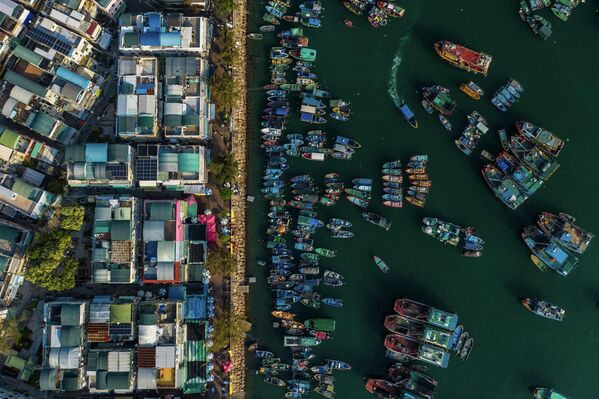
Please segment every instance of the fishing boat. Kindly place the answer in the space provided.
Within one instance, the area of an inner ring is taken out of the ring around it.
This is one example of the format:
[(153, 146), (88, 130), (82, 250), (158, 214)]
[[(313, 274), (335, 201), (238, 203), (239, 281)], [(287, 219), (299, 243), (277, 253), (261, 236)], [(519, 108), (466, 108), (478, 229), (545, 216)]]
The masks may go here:
[(393, 221), (389, 220), (382, 216), (372, 212), (362, 212), (362, 217), (369, 222), (380, 227), (384, 228), (385, 230), (389, 230)]
[(311, 62), (315, 60), (316, 58), (317, 53), (315, 49), (307, 48), (300, 48), (302, 49), (297, 49), (289, 51), (289, 55), (297, 60)]
[(397, 108), (398, 108), (403, 117), (408, 123), (408, 124), (414, 128), (418, 128), (418, 122), (413, 112), (406, 103), (402, 100)]
[(443, 328), (450, 331), (455, 330), (458, 324), (458, 318), (457, 314), (440, 310), (428, 305), (406, 298), (405, 298), (395, 300), (394, 308), (395, 312), (408, 318), (427, 323), (431, 325)]
[(362, 199), (367, 201), (371, 199), (371, 194), (369, 191), (365, 191), (359, 190), (352, 188), (345, 188), (344, 191), (346, 195)]
[(464, 344), (462, 348), (459, 353), (459, 356), (460, 360), (465, 361), (468, 357), (472, 349), (474, 341), (473, 337), (468, 337), (470, 338), (466, 339)]
[(337, 218), (332, 218), (329, 220), (329, 224), (335, 228), (348, 228), (352, 227), (352, 223), (346, 220)]
[(308, 153), (304, 153), (302, 154), (302, 158), (313, 161), (324, 161), (326, 156), (325, 154), (317, 152), (310, 152)]
[(559, 393), (552, 388), (548, 388), (538, 387), (534, 389), (533, 394), (535, 399), (568, 399), (567, 397), (560, 393)]
[(344, 19), (344, 23), (347, 27), (352, 28), (353, 28), (353, 23), (352, 21), (348, 19)]
[(402, 164), (401, 160), (396, 160), (394, 161), (390, 161), (383, 164), (382, 168), (391, 168), (389, 169), (401, 168)]
[(338, 298), (323, 298), (321, 301), (322, 303), (332, 307), (341, 308), (343, 307), (343, 300)]
[(319, 385), (313, 390), (317, 393), (326, 398), (330, 399), (334, 398), (335, 394), (335, 393), (332, 389), (333, 385)]
[(263, 37), (262, 33), (251, 33), (247, 34), (247, 37), (252, 40), (262, 40), (263, 38)]
[(344, 238), (342, 239), (352, 238), (354, 235), (354, 233), (350, 231), (340, 230), (334, 230), (330, 232), (330, 236), (333, 238)]
[(317, 254), (328, 258), (332, 258), (336, 256), (337, 252), (336, 250), (332, 250), (323, 248), (317, 248), (313, 251)]
[(275, 25), (262, 25), (264, 26), (260, 26), (259, 30), (261, 31), (259, 32), (273, 32), (275, 29), (276, 28)]
[(533, 263), (539, 270), (544, 272), (545, 271), (548, 269), (547, 265), (546, 265), (536, 256), (532, 254), (531, 253), (530, 258)]
[(532, 31), (546, 41), (552, 34), (552, 24), (540, 15), (532, 15), (530, 16), (526, 16), (525, 19)]
[(564, 141), (552, 132), (526, 121), (516, 121), (516, 128), (518, 133), (528, 140), (540, 146), (544, 150), (554, 156), (559, 155), (564, 145)]
[(565, 315), (565, 310), (556, 305), (550, 303), (546, 301), (535, 299), (537, 298), (525, 298), (522, 302), (523, 306), (530, 311), (542, 317), (543, 317), (558, 321), (562, 321)]
[(265, 359), (274, 358), (274, 353), (268, 351), (262, 350), (256, 350), (255, 353), (255, 357), (259, 359)]
[(294, 336), (284, 336), (283, 346), (287, 347), (308, 346), (315, 346), (320, 344), (321, 342), (320, 340), (314, 337), (310, 336), (300, 336), (302, 337)]
[(381, 27), (382, 26), (386, 26), (388, 22), (387, 13), (386, 13), (382, 10), (381, 9), (376, 7), (372, 7), (369, 12), (368, 18), (367, 18), (370, 24), (375, 28)]
[(509, 151), (509, 141), (506, 129), (500, 129), (499, 128), (498, 133), (500, 140), (501, 145), (504, 150), (505, 151)]
[(351, 12), (356, 15), (360, 15), (363, 13), (365, 9), (367, 4), (364, 2), (352, 2), (345, 0), (347, 1), (343, 1), (343, 5)]
[(434, 44), (435, 50), (439, 56), (454, 66), (474, 73), (480, 73), (486, 76), (492, 61), (492, 57), (482, 52), (475, 51), (460, 45), (458, 45), (448, 41), (441, 41)]
[(313, 378), (317, 381), (327, 384), (332, 384), (335, 382), (335, 378), (333, 375), (329, 374), (321, 373), (323, 374), (317, 374), (313, 375)]
[(404, 9), (398, 5), (389, 1), (377, 1), (375, 5), (383, 11), (383, 12), (389, 16), (393, 17), (398, 18), (403, 16), (405, 12), (405, 9)]
[(369, 201), (364, 199), (352, 196), (346, 196), (347, 200), (353, 204), (364, 209), (368, 207), (369, 203)]
[(355, 149), (361, 148), (362, 146), (360, 143), (355, 140), (341, 136), (337, 136), (335, 140), (336, 143)]
[[(389, 399), (396, 399), (403, 398), (401, 386), (383, 379), (368, 379), (365, 387), (368, 392), (373, 394), (380, 398)], [(410, 397), (408, 396), (406, 399)]]
[(286, 386), (286, 382), (281, 379), (277, 377), (273, 376), (268, 376), (264, 378), (264, 383), (265, 381), (268, 385), (269, 384), (282, 387)]
[(383, 273), (387, 273), (390, 270), (388, 266), (380, 257), (376, 256), (373, 257), (373, 258), (376, 265), (377, 266), (380, 268)]
[(333, 370), (344, 370), (346, 371), (351, 370), (351, 366), (347, 363), (339, 360), (327, 359), (325, 359), (327, 367), (328, 367)]
[(421, 103), (423, 107), (426, 111), (428, 114), (432, 114), (434, 111), (434, 110), (430, 103), (426, 100), (422, 100)]
[(521, 235), (526, 244), (534, 255), (549, 267), (564, 277), (569, 275), (576, 267), (579, 260), (573, 255), (566, 250), (554, 239), (541, 230), (538, 226), (532, 226), (525, 227)]
[(305, 327), (314, 330), (329, 332), (335, 331), (335, 320), (327, 318), (313, 318), (311, 319), (307, 319), (304, 323)]
[(537, 223), (545, 233), (552, 237), (567, 249), (580, 254), (585, 252), (594, 236), (593, 234), (588, 232), (574, 224), (575, 218), (565, 213), (556, 214), (549, 212), (542, 212), (538, 217)]
[(303, 29), (301, 28), (293, 28), (286, 30), (282, 31), (277, 34), (277, 37), (281, 38), (294, 37), (299, 37), (303, 36)]
[(443, 115), (439, 114), (438, 117), (443, 126), (446, 130), (451, 131), (452, 129), (452, 125), (448, 119)]
[(470, 97), (476, 100), (479, 100), (484, 94), (484, 92), (478, 85), (471, 81), (467, 82), (469, 83), (464, 83), (459, 86), (460, 90), (462, 91)]
[(390, 334), (386, 336), (384, 344), (386, 348), (395, 353), (402, 356), (418, 360), (444, 368), (448, 367), (449, 357), (449, 353), (444, 350), (425, 343), (421, 343), (410, 337), (397, 334)]
[(400, 364), (395, 364), (389, 368), (388, 374), (392, 381), (406, 389), (413, 392), (417, 395), (421, 395), (417, 399), (425, 398), (423, 399), (432, 399), (434, 395), (438, 382), (434, 379), (418, 369), (416, 369), (416, 366), (411, 367)]
[(431, 86), (422, 88), (422, 94), (427, 103), (433, 108), (443, 115), (449, 116), (453, 112), (457, 106), (457, 103), (453, 100), (449, 94), (449, 89), (439, 85), (435, 85)]

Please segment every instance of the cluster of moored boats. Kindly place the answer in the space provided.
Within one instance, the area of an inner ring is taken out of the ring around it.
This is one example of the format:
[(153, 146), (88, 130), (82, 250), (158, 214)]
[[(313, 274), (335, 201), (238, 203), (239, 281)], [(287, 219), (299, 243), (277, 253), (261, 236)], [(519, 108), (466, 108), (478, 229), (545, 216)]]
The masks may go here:
[(396, 363), (389, 368), (387, 379), (378, 379), (372, 378), (368, 380), (365, 386), (366, 390), (380, 398), (397, 399), (432, 399), (438, 382), (424, 372), (426, 368), (415, 365), (410, 366), (400, 363)]
[(269, 384), (288, 388), (285, 397), (292, 398), (300, 398), (312, 390), (327, 398), (334, 398), (335, 392), (335, 380), (334, 371), (344, 371), (351, 370), (351, 366), (343, 361), (331, 359), (325, 359), (323, 363), (318, 365), (310, 365), (316, 357), (312, 350), (314, 346), (318, 345), (324, 340), (332, 338), (330, 334), (335, 330), (335, 320), (325, 318), (316, 318), (308, 319), (302, 322), (298, 321), (294, 313), (283, 311), (273, 311), (272, 314), (277, 320), (273, 325), (286, 331), (282, 344), (291, 351), (291, 363), (285, 363), (272, 352), (264, 350), (255, 350), (255, 356), (260, 362), (260, 366), (255, 373), (264, 375), (264, 381)]
[(499, 137), (504, 151), (498, 154), (494, 162), (486, 165), (482, 170), (482, 175), (489, 186), (498, 198), (511, 209), (516, 209), (536, 192), (551, 176), (560, 167), (557, 158), (564, 145), (564, 141), (552, 132), (526, 121), (518, 121), (516, 124), (517, 134), (509, 138), (506, 129), (499, 130)]
[(403, 182), (402, 165), (401, 160), (396, 160), (394, 161), (386, 162), (381, 169), (383, 185), (383, 191), (384, 193), (382, 197), (383, 205), (392, 208), (399, 208), (403, 207)]
[(407, 165), (406, 171), (410, 185), (407, 189), (405, 198), (407, 202), (415, 206), (422, 208), (425, 206), (428, 195), (432, 186), (432, 183), (427, 172), (428, 155), (416, 155), (411, 157)]
[(460, 135), (455, 141), (456, 146), (465, 154), (469, 156), (476, 148), (480, 139), (488, 130), (488, 122), (481, 114), (474, 110), (471, 114), (467, 115), (467, 123), (465, 128)]
[[(351, 12), (356, 15), (361, 15), (367, 10), (368, 19), (369, 23), (375, 28), (387, 25), (389, 17), (394, 18), (402, 17), (405, 13), (405, 9), (393, 2), (394, 0), (387, 1), (375, 0), (344, 0), (343, 5)], [(345, 20), (345, 24), (350, 27), (354, 26), (349, 20)]]
[(480, 257), (484, 248), (485, 241), (475, 235), (475, 229), (472, 227), (467, 227), (463, 228), (453, 223), (442, 221), (436, 218), (426, 217), (423, 220), (422, 230), (425, 234), (430, 236), (445, 244), (456, 246), (458, 245), (463, 237), (462, 255), (468, 257)]
[[(322, 23), (320, 16), (324, 9), (320, 1), (310, 1), (299, 4), (299, 11), (294, 14), (286, 14), (291, 4), (291, 0), (270, 0), (266, 7), (266, 12), (263, 16), (264, 21), (272, 25), (279, 25), (282, 20), (292, 23), (300, 23), (306, 27), (315, 28), (320, 28)], [(261, 31), (272, 31), (273, 29), (267, 28), (269, 29), (261, 29)]]
[(522, 20), (526, 22), (535, 34), (546, 40), (552, 35), (552, 24), (546, 19), (540, 15), (534, 13), (548, 7), (554, 15), (559, 19), (564, 22), (568, 20), (574, 10), (583, 0), (520, 0), (520, 5), (519, 14)]
[(567, 276), (575, 269), (579, 262), (578, 257), (574, 254), (583, 254), (594, 236), (575, 224), (576, 219), (565, 213), (556, 214), (549, 212), (542, 212), (538, 217), (536, 223), (524, 228), (521, 235), (527, 246), (532, 251), (531, 260), (541, 270), (551, 269), (563, 276)]
[(391, 334), (387, 335), (384, 342), (387, 356), (399, 362), (404, 362), (413, 360), (420, 361), (430, 365), (447, 368), (451, 352), (455, 353), (462, 361), (467, 359), (473, 346), (474, 341), (464, 329), (462, 325), (458, 325), (458, 314), (444, 311), (422, 303), (406, 298), (396, 299), (394, 306), (395, 314), (386, 316), (384, 326)]
[(503, 112), (507, 112), (508, 108), (512, 106), (514, 103), (518, 102), (520, 98), (524, 91), (524, 87), (520, 83), (520, 82), (512, 78), (510, 78), (506, 84), (496, 91), (491, 99), (491, 103), (501, 111)]

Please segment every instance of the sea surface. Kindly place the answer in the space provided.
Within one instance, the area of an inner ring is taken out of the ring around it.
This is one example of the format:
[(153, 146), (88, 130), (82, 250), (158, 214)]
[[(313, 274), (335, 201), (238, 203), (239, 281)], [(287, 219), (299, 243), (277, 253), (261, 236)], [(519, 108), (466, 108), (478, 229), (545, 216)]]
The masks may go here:
[[(466, 363), (452, 356), (447, 370), (429, 366), (429, 371), (439, 382), (436, 399), (531, 399), (531, 386), (552, 386), (573, 399), (599, 399), (599, 242), (593, 242), (581, 259), (579, 268), (566, 278), (549, 271), (542, 273), (534, 267), (519, 234), (542, 210), (567, 212), (576, 217), (579, 225), (599, 235), (599, 139), (598, 116), (599, 26), (593, 1), (580, 5), (566, 24), (545, 10), (540, 13), (553, 23), (554, 34), (547, 42), (535, 36), (519, 17), (517, 0), (400, 1), (407, 10), (404, 18), (389, 21), (388, 28), (372, 29), (365, 18), (350, 14), (339, 1), (325, 0), (324, 25), (321, 29), (304, 28), (318, 54), (315, 68), (320, 86), (352, 104), (352, 116), (348, 123), (334, 121), (315, 127), (300, 123), (295, 113), (286, 133), (302, 133), (323, 127), (331, 138), (340, 133), (363, 143), (352, 161), (329, 160), (319, 163), (292, 157), (287, 177), (306, 172), (319, 181), (326, 172), (339, 172), (347, 185), (355, 177), (370, 177), (376, 181), (371, 209), (394, 220), (389, 232), (363, 221), (360, 209), (343, 200), (331, 208), (319, 208), (319, 218), (341, 217), (352, 221), (355, 237), (348, 240), (331, 239), (323, 230), (316, 235), (317, 246), (338, 249), (338, 256), (321, 264), (345, 275), (346, 287), (321, 289), (323, 295), (343, 298), (344, 309), (324, 308), (316, 312), (297, 304), (300, 318), (318, 316), (335, 318), (338, 324), (332, 341), (325, 341), (316, 350), (320, 359), (331, 358), (349, 362), (354, 368), (349, 372), (337, 372), (336, 397), (342, 399), (372, 398), (364, 389), (365, 377), (384, 377), (391, 361), (384, 356), (384, 315), (391, 313), (395, 298), (407, 297), (459, 314), (461, 322), (476, 342)], [(527, 120), (553, 131), (568, 142), (559, 157), (561, 168), (538, 193), (514, 212), (498, 201), (482, 179), (480, 169), (486, 163), (480, 156), (481, 148), (496, 153), (501, 149), (496, 130), (505, 126), (513, 133), (516, 120)], [(257, 198), (249, 207), (249, 275), (258, 277), (251, 287), (250, 304), (251, 337), (287, 361), (290, 357), (282, 345), (283, 332), (272, 328), (272, 295), (265, 281), (266, 270), (255, 262), (266, 257), (264, 242), (268, 204), (259, 194), (264, 158), (260, 146), (259, 123), (265, 97), (260, 87), (268, 81), (268, 48), (276, 43), (274, 34), (265, 34), (265, 40), (251, 42), (250, 87), (250, 148), (249, 193)], [(388, 160), (401, 159), (405, 162), (414, 154), (427, 154), (433, 187), (424, 210), (406, 204), (403, 209), (384, 208), (381, 199), (380, 166)], [(446, 246), (421, 232), (421, 219), (429, 215), (464, 226), (474, 226), (486, 243), (482, 259), (463, 258), (458, 248)], [(489, 76), (483, 77), (454, 68), (434, 54), (433, 42), (446, 39), (493, 55)], [(447, 133), (434, 115), (427, 115), (420, 105), (420, 87), (438, 83), (451, 89), (459, 107), (450, 118), (455, 130)], [(467, 112), (477, 110), (489, 120), (491, 129), (468, 158), (452, 143), (465, 125)], [(503, 114), (488, 101), (491, 94), (510, 77), (518, 79), (526, 90), (520, 102)], [(562, 323), (540, 318), (525, 310), (518, 300), (528, 296), (546, 299), (568, 310)], [(262, 376), (249, 375), (249, 397), (253, 399), (283, 398), (285, 390), (262, 383)], [(411, 129), (395, 108), (393, 101), (403, 97), (414, 110), (421, 128)], [(473, 79), (488, 93), (480, 102), (470, 99), (457, 89), (460, 83)], [(250, 31), (258, 31), (265, 3), (256, 1), (251, 8)], [(371, 259), (376, 253), (392, 267), (389, 274), (380, 273)], [(342, 19), (351, 18), (356, 28), (348, 29)], [(247, 359), (250, 370), (258, 367), (252, 356)]]

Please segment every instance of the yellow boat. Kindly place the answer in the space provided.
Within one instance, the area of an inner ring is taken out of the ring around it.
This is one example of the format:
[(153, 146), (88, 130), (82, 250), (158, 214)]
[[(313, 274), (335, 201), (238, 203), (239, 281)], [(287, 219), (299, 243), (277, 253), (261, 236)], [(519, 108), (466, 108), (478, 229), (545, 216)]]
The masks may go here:
[(295, 316), (295, 314), (290, 312), (282, 311), (272, 311), (271, 313), (273, 317), (286, 320), (294, 320)]
[(468, 83), (464, 83), (460, 85), (459, 89), (470, 97), (476, 100), (478, 100), (484, 95), (484, 91), (477, 85), (474, 82), (470, 81)]

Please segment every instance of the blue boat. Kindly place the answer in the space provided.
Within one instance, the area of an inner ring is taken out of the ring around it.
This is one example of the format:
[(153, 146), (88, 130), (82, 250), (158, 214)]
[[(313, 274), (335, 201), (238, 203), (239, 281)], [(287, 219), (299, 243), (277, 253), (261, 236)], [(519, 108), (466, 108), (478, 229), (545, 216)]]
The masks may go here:
[(343, 300), (338, 298), (324, 298), (320, 301), (323, 303), (329, 306), (335, 307), (338, 308), (342, 308), (343, 306)]
[(373, 179), (367, 178), (356, 178), (352, 180), (352, 183), (355, 185), (364, 185), (371, 186), (373, 182)]
[(283, 11), (277, 9), (271, 6), (266, 6), (265, 8), (268, 13), (279, 19), (283, 17)]
[(300, 23), (305, 26), (313, 28), (320, 28), (322, 24), (320, 19), (312, 17), (305, 17), (300, 19)]
[(413, 112), (406, 103), (402, 101), (399, 106), (398, 108), (400, 112), (404, 118), (412, 127), (417, 128), (418, 128), (418, 123)]
[(549, 267), (564, 277), (569, 275), (576, 267), (579, 261), (578, 258), (559, 245), (556, 241), (541, 230), (536, 225), (525, 227), (521, 235), (526, 244), (534, 255)]
[(322, 124), (326, 123), (326, 119), (318, 115), (305, 112), (300, 113), (300, 121), (315, 124)]
[(265, 93), (269, 96), (274, 97), (285, 97), (287, 93), (286, 91), (277, 89), (273, 89), (275, 90), (269, 90)]

